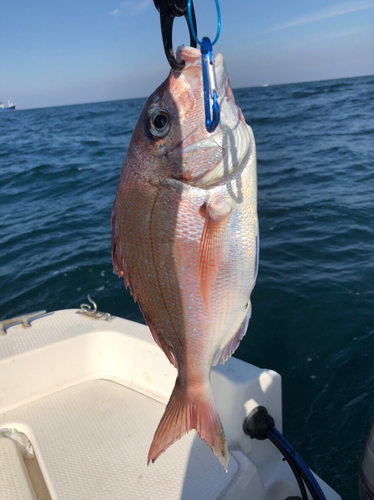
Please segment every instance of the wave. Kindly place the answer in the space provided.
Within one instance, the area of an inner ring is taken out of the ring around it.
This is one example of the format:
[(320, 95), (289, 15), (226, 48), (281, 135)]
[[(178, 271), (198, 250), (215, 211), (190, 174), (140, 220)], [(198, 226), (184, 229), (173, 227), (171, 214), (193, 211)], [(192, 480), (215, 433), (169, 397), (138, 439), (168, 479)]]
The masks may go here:
[[(358, 416), (373, 413), (372, 404), (366, 396), (356, 401), (356, 395), (370, 393), (374, 380), (374, 327), (372, 311), (374, 270), (373, 259), (372, 215), (374, 211), (373, 182), (374, 137), (372, 92), (374, 77), (338, 80), (235, 90), (235, 96), (255, 134), (258, 158), (258, 206), (261, 240), (259, 277), (253, 294), (253, 319), (237, 355), (249, 361), (278, 370), (283, 376), (285, 418), (291, 441), (302, 433), (307, 436), (304, 451), (317, 458), (312, 468), (353, 498), (355, 489), (346, 471), (355, 466), (356, 444), (362, 441), (364, 422)], [(0, 120), (1, 151), (0, 246), (0, 317), (9, 317), (25, 310), (54, 309), (78, 306), (92, 291), (102, 310), (142, 322), (141, 314), (123, 284), (112, 272), (110, 249), (110, 214), (118, 180), (132, 131), (145, 100), (138, 99), (40, 110), (29, 110)], [(332, 439), (321, 434), (319, 422), (329, 420), (334, 413), (359, 423), (349, 429), (349, 436), (340, 434)], [(299, 405), (296, 414), (293, 402), (297, 392)], [(346, 454), (333, 451), (345, 448)]]

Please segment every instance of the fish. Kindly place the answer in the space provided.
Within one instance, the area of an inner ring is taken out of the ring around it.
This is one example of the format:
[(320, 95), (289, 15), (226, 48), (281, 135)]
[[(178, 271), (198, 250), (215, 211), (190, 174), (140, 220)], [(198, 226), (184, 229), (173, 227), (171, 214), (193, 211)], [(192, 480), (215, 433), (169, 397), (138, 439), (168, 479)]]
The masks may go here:
[(236, 104), (222, 55), (218, 54), (215, 59), (220, 117), (218, 127), (212, 132), (208, 132), (205, 125), (204, 99), (201, 52), (193, 47), (180, 47), (177, 52), (177, 60), (186, 62), (182, 71), (171, 70), (167, 78), (147, 100), (134, 129), (120, 177), (112, 212), (112, 258), (114, 271), (123, 279), (140, 308), (155, 341), (178, 372), (174, 388), (149, 448), (148, 463), (153, 462), (171, 445), (193, 429), (209, 446), (227, 472), (229, 455), (224, 430), (213, 400), (210, 384), (210, 371), (220, 360), (222, 364), (233, 354), (246, 332), (251, 314), (250, 296), (256, 281), (259, 256), (259, 236), (257, 210), (257, 175), (255, 142), (252, 130), (246, 123), (242, 113)]

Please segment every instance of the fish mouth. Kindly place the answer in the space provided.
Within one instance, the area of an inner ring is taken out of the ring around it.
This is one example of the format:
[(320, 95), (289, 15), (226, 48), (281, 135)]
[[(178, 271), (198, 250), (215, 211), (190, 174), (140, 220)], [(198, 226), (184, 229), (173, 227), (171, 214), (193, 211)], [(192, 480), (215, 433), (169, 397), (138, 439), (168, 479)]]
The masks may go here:
[[(220, 107), (220, 121), (215, 131), (211, 133), (206, 131), (202, 113), (199, 117), (201, 121), (197, 126), (194, 132), (201, 128), (200, 137), (196, 140), (196, 133), (192, 134), (194, 142), (190, 142), (191, 137), (184, 138), (182, 148), (184, 157), (195, 154), (197, 150), (205, 150), (206, 161), (202, 162), (200, 171), (179, 172), (175, 177), (184, 182), (200, 188), (207, 189), (226, 182), (234, 174), (244, 168), (251, 154), (252, 149), (251, 131), (245, 122), (241, 111), (236, 104), (229, 80), (226, 71), (224, 59), (221, 54), (217, 54), (214, 60), (217, 82), (218, 100)], [(199, 49), (188, 47), (179, 47), (177, 53), (177, 61), (185, 60), (185, 66), (181, 73), (187, 82), (195, 99), (199, 106), (204, 110), (204, 104), (201, 61), (201, 53)]]
[[(177, 48), (177, 54), (176, 58), (178, 62), (185, 61), (185, 66), (181, 72), (172, 70), (176, 78), (183, 76), (184, 80), (189, 86), (190, 92), (201, 111), (205, 109), (202, 70), (202, 60), (200, 50), (195, 48), (182, 46)], [(244, 121), (241, 111), (236, 105), (230, 82), (227, 74), (223, 56), (219, 52), (214, 59), (214, 64), (216, 76), (218, 101), (220, 108), (220, 124), (223, 128), (229, 120), (229, 125), (233, 128), (237, 126), (240, 120)], [(210, 136), (216, 135), (214, 131)], [(219, 133), (219, 127), (215, 130)]]

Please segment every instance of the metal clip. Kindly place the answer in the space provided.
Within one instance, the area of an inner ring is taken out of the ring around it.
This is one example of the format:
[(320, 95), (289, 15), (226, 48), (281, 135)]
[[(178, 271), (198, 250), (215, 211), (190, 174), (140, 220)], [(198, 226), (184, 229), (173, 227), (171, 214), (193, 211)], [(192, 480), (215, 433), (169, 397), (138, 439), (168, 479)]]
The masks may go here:
[(93, 305), (93, 310), (90, 305), (84, 303), (80, 305), (80, 311), (77, 311), (80, 313), (93, 318), (96, 319), (101, 319), (107, 321), (114, 319), (114, 317), (113, 317), (108, 313), (101, 312), (97, 310), (97, 305), (91, 298), (89, 294), (87, 297), (89, 302)]
[[(206, 123), (206, 128), (209, 132), (213, 132), (217, 127), (220, 117), (220, 108), (218, 103), (217, 88), (217, 82), (215, 69), (212, 50), (212, 45), (210, 40), (207, 36), (202, 39), (201, 51), (202, 55), (203, 85), (204, 87), (204, 100)], [(212, 116), (210, 110), (210, 105), (212, 99)]]
[(193, 47), (197, 47), (190, 24), (192, 23), (193, 28), (196, 33), (197, 29), (196, 20), (193, 4), (190, 7), (188, 12), (187, 5), (187, 0), (154, 0), (154, 4), (160, 15), (162, 37), (164, 46), (165, 54), (170, 65), (174, 70), (181, 71), (185, 65), (185, 61), (177, 62), (174, 55), (172, 40), (172, 34), (174, 18), (184, 16), (188, 26), (190, 37), (190, 45)]
[[(188, 10), (190, 25), (190, 29), (196, 41), (201, 46), (204, 96), (205, 118), (206, 128), (209, 132), (213, 132), (216, 128), (219, 122), (220, 116), (220, 109), (218, 101), (217, 84), (213, 55), (213, 46), (217, 41), (219, 37), (221, 29), (221, 18), (218, 0), (216, 0), (216, 4), (218, 20), (218, 26), (216, 36), (212, 43), (208, 37), (205, 37), (200, 41), (197, 37), (193, 24), (192, 19), (191, 0), (188, 0)], [(212, 102), (212, 114), (210, 110), (211, 100)]]
[(3, 327), (8, 326), (10, 326), (14, 324), (21, 323), (21, 321), (24, 328), (28, 328), (32, 326), (29, 321), (30, 320), (42, 315), (43, 315), (47, 312), (45, 310), (23, 315), (0, 322), (0, 335), (2, 335), (6, 334), (5, 328)]

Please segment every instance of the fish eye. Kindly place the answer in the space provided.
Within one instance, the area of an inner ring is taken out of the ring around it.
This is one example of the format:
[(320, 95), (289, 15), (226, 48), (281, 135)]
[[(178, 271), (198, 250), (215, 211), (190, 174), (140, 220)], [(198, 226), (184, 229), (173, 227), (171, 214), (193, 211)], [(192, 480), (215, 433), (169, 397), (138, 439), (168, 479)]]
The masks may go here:
[(171, 122), (171, 118), (168, 112), (164, 109), (156, 108), (151, 111), (149, 118), (150, 127), (150, 131), (153, 136), (161, 138), (166, 136), (170, 129)]

